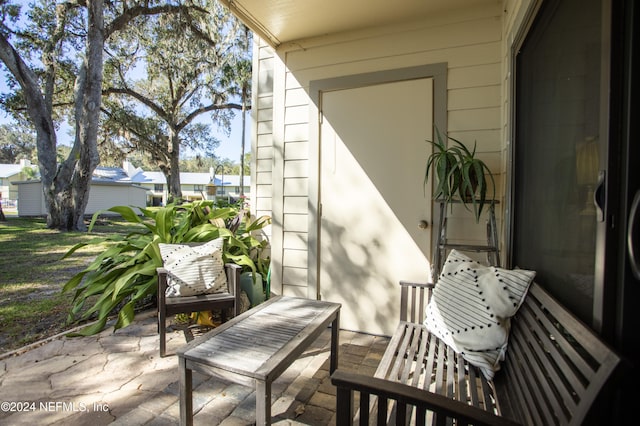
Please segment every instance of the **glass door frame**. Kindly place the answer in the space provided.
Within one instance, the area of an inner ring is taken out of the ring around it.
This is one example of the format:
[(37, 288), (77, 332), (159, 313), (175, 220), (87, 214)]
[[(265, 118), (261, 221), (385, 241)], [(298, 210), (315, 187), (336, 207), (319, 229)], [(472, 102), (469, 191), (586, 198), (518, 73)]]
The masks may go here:
[[(593, 316), (591, 327), (597, 332), (611, 338), (615, 327), (616, 286), (617, 266), (614, 261), (616, 257), (618, 237), (615, 232), (609, 232), (616, 218), (620, 195), (619, 180), (615, 174), (608, 172), (617, 159), (610, 158), (609, 152), (616, 149), (612, 141), (619, 145), (618, 137), (612, 137), (611, 114), (615, 112), (610, 109), (611, 98), (616, 94), (611, 94), (611, 33), (612, 28), (611, 19), (612, 9), (611, 0), (602, 0), (602, 14), (600, 108), (601, 149), (600, 156), (600, 168), (605, 170), (604, 192), (605, 196), (604, 207), (604, 221), (597, 224), (596, 231), (596, 246), (594, 280)], [(511, 76), (509, 88), (510, 109), (509, 114), (510, 126), (507, 134), (510, 141), (508, 151), (505, 227), (505, 247), (507, 267), (516, 267), (513, 256), (514, 250), (515, 198), (515, 167), (518, 123), (516, 119), (517, 79), (517, 57), (543, 5), (543, 0), (534, 0), (525, 15), (524, 23), (511, 44), (509, 71)]]

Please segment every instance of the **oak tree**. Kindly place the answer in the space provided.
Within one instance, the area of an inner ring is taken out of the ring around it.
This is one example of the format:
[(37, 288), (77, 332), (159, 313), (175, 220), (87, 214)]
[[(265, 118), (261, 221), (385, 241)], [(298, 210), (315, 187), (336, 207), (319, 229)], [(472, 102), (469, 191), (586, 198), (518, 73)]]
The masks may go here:
[(108, 140), (116, 143), (126, 152), (144, 151), (150, 155), (154, 164), (165, 174), (171, 201), (181, 200), (180, 173), (180, 162), (182, 150), (189, 149), (213, 153), (219, 142), (211, 134), (211, 123), (228, 130), (234, 110), (243, 110), (243, 103), (236, 102), (237, 82), (228, 76), (238, 71), (238, 64), (249, 59), (249, 32), (228, 10), (215, 1), (202, 2), (202, 9), (190, 9), (178, 14), (158, 16), (138, 21), (124, 34), (108, 44), (109, 57), (106, 64), (107, 81), (103, 109), (106, 117), (104, 130)]

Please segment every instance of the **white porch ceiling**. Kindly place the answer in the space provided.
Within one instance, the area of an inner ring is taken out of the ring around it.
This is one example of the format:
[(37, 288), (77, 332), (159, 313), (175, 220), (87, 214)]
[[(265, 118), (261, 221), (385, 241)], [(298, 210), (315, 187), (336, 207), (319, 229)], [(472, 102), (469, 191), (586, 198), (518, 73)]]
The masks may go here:
[(431, 14), (485, 3), (489, 0), (220, 0), (251, 29), (274, 47), (289, 42), (348, 31), (397, 23), (421, 18)]

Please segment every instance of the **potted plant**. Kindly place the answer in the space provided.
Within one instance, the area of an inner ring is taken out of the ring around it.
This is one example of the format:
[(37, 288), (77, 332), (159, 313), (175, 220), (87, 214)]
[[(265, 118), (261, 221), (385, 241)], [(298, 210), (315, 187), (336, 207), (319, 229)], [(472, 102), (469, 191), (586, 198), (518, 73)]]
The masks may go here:
[[(257, 257), (256, 253), (265, 253), (268, 241), (256, 239), (253, 234), (270, 223), (270, 218), (266, 216), (255, 219), (234, 207), (216, 208), (212, 200), (202, 200), (180, 205), (171, 204), (160, 208), (138, 208), (139, 213), (129, 206), (116, 206), (107, 210), (120, 214), (124, 220), (133, 224), (136, 229), (125, 236), (98, 237), (87, 243), (80, 243), (71, 248), (63, 257), (69, 257), (77, 250), (89, 244), (104, 244), (104, 251), (82, 271), (72, 277), (63, 287), (63, 292), (74, 292), (72, 309), (69, 317), (70, 321), (82, 321), (97, 318), (97, 322), (80, 330), (75, 334), (90, 335), (99, 332), (105, 328), (109, 318), (114, 311), (118, 311), (118, 319), (113, 326), (115, 330), (129, 325), (135, 316), (135, 304), (157, 292), (157, 268), (163, 265), (158, 243), (200, 243), (220, 238), (224, 239), (222, 256), (224, 261), (237, 264), (247, 271), (266, 271), (268, 260), (265, 256)], [(89, 233), (98, 218), (105, 211), (99, 211), (94, 214), (89, 227)], [(85, 303), (94, 303), (86, 309)]]
[[(427, 159), (425, 175), (425, 185), (427, 184), (429, 175), (432, 170), (436, 178), (436, 185), (433, 198), (449, 204), (459, 199), (467, 209), (470, 203), (477, 223), (487, 202), (492, 203), (495, 198), (495, 182), (488, 166), (483, 161), (476, 157), (476, 143), (471, 151), (467, 146), (460, 141), (447, 135), (443, 136), (436, 127), (436, 141), (426, 141), (434, 145), (434, 151)], [(487, 199), (488, 182), (487, 175), (490, 180), (493, 193), (491, 198)], [(447, 146), (447, 140), (454, 142), (452, 146)]]
[(226, 258), (230, 261), (238, 264), (243, 267), (240, 279), (241, 289), (247, 294), (252, 306), (256, 306), (269, 297), (269, 288), (268, 281), (265, 289), (265, 281), (267, 281), (270, 262), (268, 240), (258, 235), (266, 225), (271, 223), (270, 217), (264, 216), (255, 219), (247, 212), (241, 212), (236, 223), (230, 224), (229, 229), (234, 233), (234, 238), (229, 240), (225, 248)]

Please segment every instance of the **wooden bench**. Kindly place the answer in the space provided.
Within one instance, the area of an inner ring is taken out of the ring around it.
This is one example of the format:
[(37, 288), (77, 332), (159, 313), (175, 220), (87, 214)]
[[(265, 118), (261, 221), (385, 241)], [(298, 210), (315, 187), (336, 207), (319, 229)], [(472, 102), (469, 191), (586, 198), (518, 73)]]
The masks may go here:
[[(533, 283), (521, 307), (512, 319), (508, 350), (501, 369), (492, 381), (487, 381), (478, 369), (470, 365), (422, 326), (425, 309), (434, 285), (401, 282), (401, 320), (373, 377), (337, 370), (332, 376), (332, 382), (337, 388), (337, 425), (347, 425), (359, 420), (360, 424), (451, 424), (451, 419), (456, 419), (456, 424), (493, 425), (527, 424), (531, 425), (580, 424), (590, 419), (589, 413), (600, 392), (619, 365), (621, 359), (585, 325), (579, 321), (537, 284)], [(359, 409), (354, 419), (354, 393), (359, 395)]]

